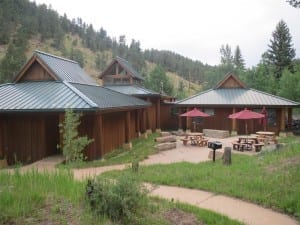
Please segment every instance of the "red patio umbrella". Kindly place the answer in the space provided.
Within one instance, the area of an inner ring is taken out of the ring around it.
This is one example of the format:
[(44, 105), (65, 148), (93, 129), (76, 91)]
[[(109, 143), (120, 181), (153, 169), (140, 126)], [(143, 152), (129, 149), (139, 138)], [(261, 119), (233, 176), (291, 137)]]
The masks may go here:
[[(210, 115), (205, 113), (200, 110), (199, 110), (196, 108), (193, 109), (184, 113), (179, 116), (184, 117), (209, 117)], [(196, 126), (194, 123), (194, 129), (195, 131), (195, 126)]]
[(211, 116), (205, 113), (200, 110), (199, 110), (196, 108), (193, 109), (182, 114), (179, 116), (188, 117), (208, 117)]
[[(231, 114), (228, 118), (233, 119), (239, 119), (243, 120), (258, 119), (263, 118), (266, 116), (263, 114), (259, 113), (249, 110), (246, 108), (245, 109), (239, 112)], [(246, 134), (248, 134), (247, 127), (247, 123), (245, 123), (245, 126)]]

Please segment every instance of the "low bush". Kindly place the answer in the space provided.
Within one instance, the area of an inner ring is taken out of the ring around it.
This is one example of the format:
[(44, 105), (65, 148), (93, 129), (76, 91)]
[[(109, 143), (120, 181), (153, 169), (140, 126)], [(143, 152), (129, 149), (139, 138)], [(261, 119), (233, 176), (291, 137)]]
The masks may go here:
[(129, 174), (123, 174), (125, 175), (120, 177), (116, 180), (112, 180), (105, 178), (100, 177), (93, 180), (88, 181), (86, 192), (87, 192), (87, 198), (90, 204), (93, 211), (97, 214), (101, 216), (106, 216), (115, 222), (121, 222), (125, 224), (134, 224), (135, 222), (143, 212), (143, 209), (147, 207), (148, 203), (147, 192), (146, 188), (131, 175)]

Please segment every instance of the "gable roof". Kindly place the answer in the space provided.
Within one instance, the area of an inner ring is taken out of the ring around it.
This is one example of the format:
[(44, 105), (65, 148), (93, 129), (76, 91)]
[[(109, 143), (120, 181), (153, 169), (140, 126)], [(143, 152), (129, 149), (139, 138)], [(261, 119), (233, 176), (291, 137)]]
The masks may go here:
[(105, 87), (111, 90), (113, 90), (124, 94), (138, 96), (160, 96), (160, 94), (159, 93), (149, 89), (146, 89), (146, 88), (134, 85), (115, 85), (107, 86), (109, 85), (105, 86)]
[(54, 80), (65, 81), (76, 83), (95, 85), (98, 83), (91, 77), (87, 74), (85, 72), (80, 66), (78, 62), (67, 59), (36, 50), (32, 57), (29, 60), (20, 71), (13, 81), (17, 82), (21, 79), (27, 70), (36, 61), (52, 76)]
[(277, 96), (273, 95), (263, 92), (252, 89), (244, 88), (221, 88), (217, 89), (211, 89), (207, 91), (203, 92), (182, 100), (176, 102), (177, 105), (196, 106), (194, 105), (209, 106), (221, 106), (219, 107), (226, 106), (275, 106), (273, 107), (280, 106), (289, 106), (293, 107), (300, 106), (300, 103), (296, 102)]
[(125, 108), (141, 108), (149, 106), (149, 103), (137, 98), (119, 93), (100, 86), (72, 83), (64, 81), (36, 81), (34, 82), (30, 82), (12, 83), (0, 85), (0, 112), (11, 112), (34, 111), (63, 111), (68, 108), (76, 110), (87, 110), (98, 111)]
[(236, 76), (232, 73), (228, 73), (224, 78), (225, 79), (221, 80), (216, 86), (215, 89), (224, 88), (247, 88), (245, 84)]
[(101, 78), (105, 75), (107, 74), (107, 73), (111, 68), (113, 66), (117, 63), (130, 75), (134, 78), (136, 78), (140, 80), (144, 80), (144, 78), (133, 68), (129, 62), (122, 58), (118, 56), (107, 66), (107, 68), (100, 74), (99, 78)]

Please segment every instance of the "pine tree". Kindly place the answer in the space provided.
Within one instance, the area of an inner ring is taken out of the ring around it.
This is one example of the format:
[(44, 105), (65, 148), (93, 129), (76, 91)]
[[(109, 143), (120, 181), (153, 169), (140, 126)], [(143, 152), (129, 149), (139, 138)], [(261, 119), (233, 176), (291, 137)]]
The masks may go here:
[(93, 143), (93, 139), (90, 139), (86, 136), (79, 136), (78, 130), (78, 126), (79, 126), (81, 122), (80, 119), (82, 115), (74, 112), (70, 109), (67, 109), (65, 113), (65, 117), (63, 123), (59, 124), (60, 133), (61, 133), (63, 137), (63, 141), (62, 146), (58, 146), (62, 148), (62, 152), (66, 159), (66, 163), (68, 163), (76, 161), (82, 161), (86, 158), (85, 157), (83, 152), (86, 146), (88, 146), (92, 141)]
[(286, 23), (282, 20), (277, 24), (276, 29), (272, 34), (272, 39), (269, 41), (272, 42), (268, 46), (269, 48), (267, 52), (267, 58), (269, 63), (274, 65), (275, 69), (275, 76), (278, 80), (282, 75), (282, 73), (285, 68), (288, 68), (292, 72), (293, 68), (292, 62), (295, 56), (295, 50), (292, 43), (292, 38), (289, 32), (289, 28), (288, 28)]
[(145, 82), (145, 86), (148, 88), (161, 93), (164, 94), (171, 95), (169, 96), (173, 95), (173, 88), (172, 84), (166, 74), (162, 67), (158, 66), (156, 66), (150, 73), (146, 78)]
[(286, 0), (290, 5), (296, 8), (300, 8), (300, 1), (298, 0)]
[(229, 66), (227, 65), (232, 65), (233, 63), (233, 58), (231, 48), (227, 43), (225, 46), (223, 44), (220, 49), (221, 59), (221, 64), (224, 65)]
[(11, 82), (13, 78), (17, 73), (26, 61), (26, 57), (25, 52), (27, 48), (28, 42), (26, 33), (25, 33), (20, 30), (18, 32), (9, 44), (5, 55), (2, 59), (0, 63), (0, 83), (9, 82)]
[(242, 56), (241, 51), (239, 47), (240, 46), (237, 46), (234, 53), (233, 62), (236, 69), (244, 71), (242, 70), (245, 70), (245, 65), (244, 60)]

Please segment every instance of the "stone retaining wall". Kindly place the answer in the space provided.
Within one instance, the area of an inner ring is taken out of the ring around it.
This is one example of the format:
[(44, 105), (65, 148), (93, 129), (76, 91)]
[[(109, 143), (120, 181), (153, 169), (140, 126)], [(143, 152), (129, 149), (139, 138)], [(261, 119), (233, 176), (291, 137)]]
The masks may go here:
[(230, 136), (229, 131), (227, 130), (221, 130), (207, 129), (203, 129), (203, 131), (204, 135), (208, 137), (219, 138), (226, 138)]

